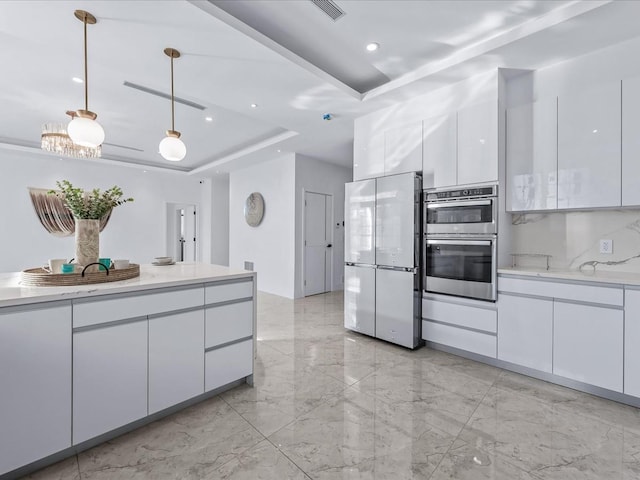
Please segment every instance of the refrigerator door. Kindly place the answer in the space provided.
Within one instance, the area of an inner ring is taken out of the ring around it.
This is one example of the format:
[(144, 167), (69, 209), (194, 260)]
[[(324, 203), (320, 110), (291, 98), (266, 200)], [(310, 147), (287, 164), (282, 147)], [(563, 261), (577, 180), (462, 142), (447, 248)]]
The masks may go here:
[(418, 275), (410, 271), (379, 268), (376, 271), (376, 293), (375, 297), (376, 313), (375, 337), (409, 348), (414, 348), (419, 345), (421, 336), (420, 327), (421, 293), (415, 288)]
[(416, 256), (419, 243), (420, 226), (417, 220), (420, 211), (419, 198), (419, 186), (416, 192), (418, 178), (415, 173), (397, 175), (378, 178), (376, 186), (376, 216), (375, 227), (376, 263), (378, 265), (413, 268), (418, 265)]
[(375, 206), (376, 183), (375, 179), (371, 179), (345, 184), (345, 262), (369, 264), (375, 264)]
[(375, 336), (375, 299), (376, 269), (372, 266), (352, 266), (346, 265), (344, 276), (344, 309), (345, 313), (344, 320), (344, 327), (370, 336)]

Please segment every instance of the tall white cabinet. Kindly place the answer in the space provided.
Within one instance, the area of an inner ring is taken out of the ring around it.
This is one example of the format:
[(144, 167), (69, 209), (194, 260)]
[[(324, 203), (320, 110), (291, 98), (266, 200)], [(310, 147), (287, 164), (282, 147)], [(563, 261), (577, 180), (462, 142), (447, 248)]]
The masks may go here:
[(498, 181), (498, 104), (497, 100), (490, 101), (468, 106), (459, 110), (457, 114), (457, 183), (461, 185), (495, 181)]
[(4, 473), (71, 446), (71, 302), (59, 303), (47, 305), (4, 309), (0, 313), (0, 476)]
[(439, 116), (423, 120), (422, 166), (423, 176), (423, 188), (435, 188), (457, 185), (457, 114), (453, 114)]
[(385, 133), (384, 175), (391, 175), (411, 172), (420, 171), (422, 167), (423, 155), (422, 140), (423, 136), (422, 122), (415, 122), (410, 124), (395, 128), (389, 129)]

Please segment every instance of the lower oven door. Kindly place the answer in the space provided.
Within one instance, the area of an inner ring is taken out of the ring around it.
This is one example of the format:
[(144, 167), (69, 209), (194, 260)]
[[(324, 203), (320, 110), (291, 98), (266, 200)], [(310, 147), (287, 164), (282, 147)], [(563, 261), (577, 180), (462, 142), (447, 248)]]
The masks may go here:
[(446, 294), (490, 301), (496, 301), (496, 254), (497, 240), (496, 236), (450, 237), (436, 237), (430, 236), (425, 239), (424, 259), (425, 287), (426, 292)]

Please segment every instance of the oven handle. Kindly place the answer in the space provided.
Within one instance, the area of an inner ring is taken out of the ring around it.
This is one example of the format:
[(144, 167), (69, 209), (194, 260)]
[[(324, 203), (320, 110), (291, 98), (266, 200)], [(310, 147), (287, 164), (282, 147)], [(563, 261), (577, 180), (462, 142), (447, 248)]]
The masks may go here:
[(427, 209), (440, 208), (453, 208), (463, 206), (483, 206), (492, 204), (493, 200), (487, 199), (489, 200), (464, 201), (453, 201), (441, 203), (427, 203)]
[(462, 245), (483, 246), (490, 246), (493, 242), (490, 240), (432, 240), (428, 239), (426, 243), (429, 245), (433, 244), (434, 245)]

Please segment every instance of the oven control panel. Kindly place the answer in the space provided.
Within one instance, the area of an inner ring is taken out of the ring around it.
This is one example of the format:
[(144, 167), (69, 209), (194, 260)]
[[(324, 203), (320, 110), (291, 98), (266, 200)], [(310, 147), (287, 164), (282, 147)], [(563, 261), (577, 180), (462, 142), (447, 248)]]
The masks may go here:
[(440, 200), (448, 200), (478, 197), (496, 196), (496, 186), (489, 186), (487, 187), (482, 187), (464, 188), (453, 190), (449, 190), (433, 192), (427, 192), (427, 201)]

